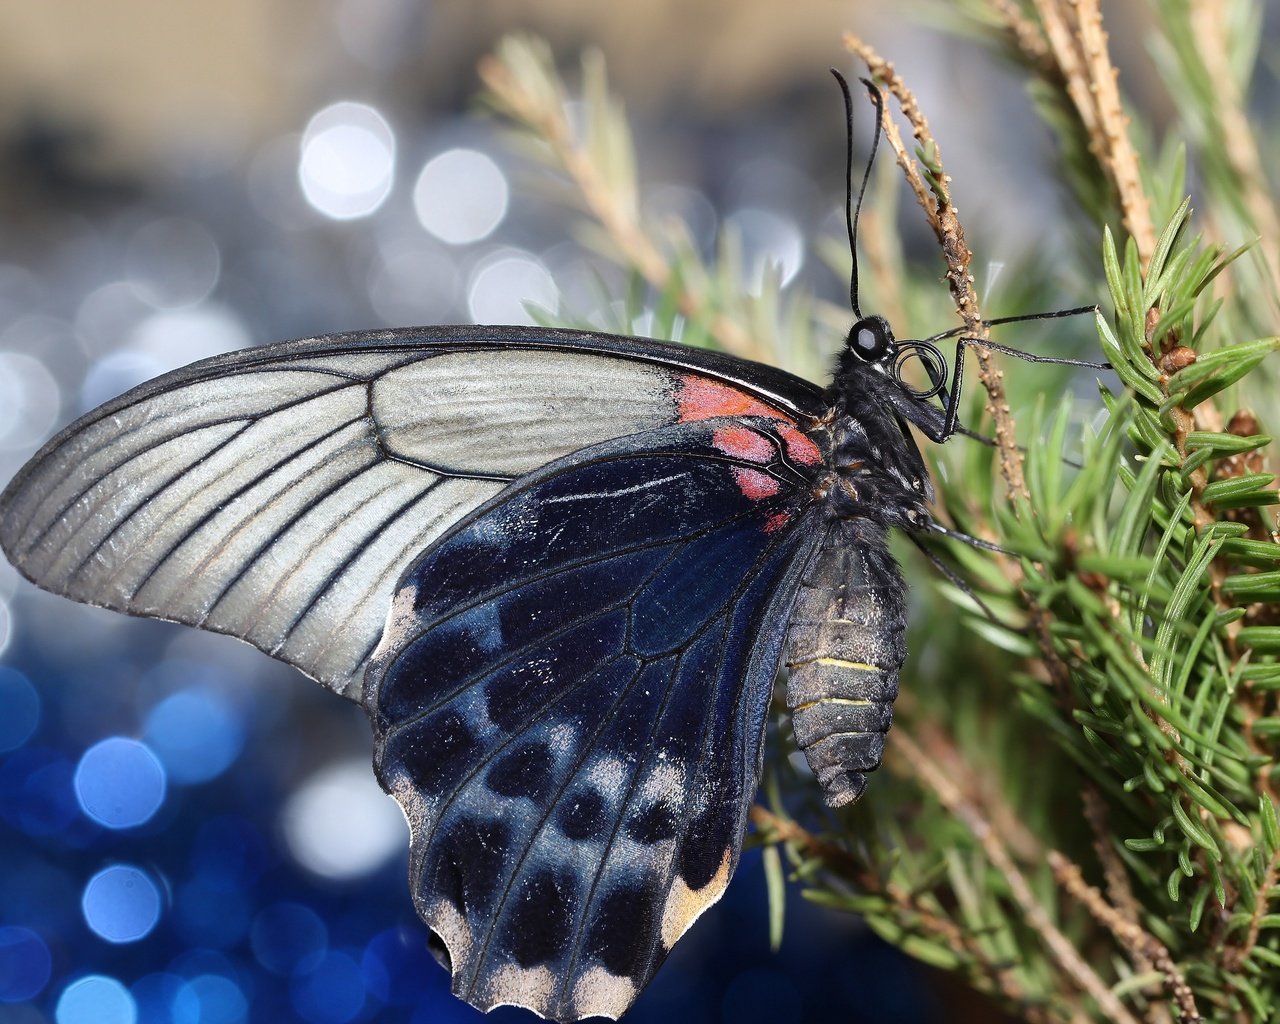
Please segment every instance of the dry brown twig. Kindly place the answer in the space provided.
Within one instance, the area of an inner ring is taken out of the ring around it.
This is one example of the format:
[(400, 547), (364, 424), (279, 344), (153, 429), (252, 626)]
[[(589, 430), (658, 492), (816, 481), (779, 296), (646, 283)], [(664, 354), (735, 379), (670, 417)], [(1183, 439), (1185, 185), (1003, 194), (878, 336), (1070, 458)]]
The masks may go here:
[(915, 922), (920, 931), (941, 941), (959, 957), (980, 965), (989, 984), (998, 989), (1008, 1002), (1021, 1007), (1023, 1018), (1030, 1024), (1050, 1024), (1052, 1017), (1030, 1001), (1009, 964), (994, 962), (980, 945), (976, 936), (961, 929), (950, 920), (925, 907), (915, 894), (890, 881), (860, 863), (842, 847), (819, 838), (794, 821), (780, 816), (757, 804), (750, 811), (751, 820), (767, 843), (782, 843), (795, 848), (806, 857), (819, 859), (830, 870), (863, 892), (880, 894), (891, 900), (900, 912)]
[(1156, 235), (1149, 204), (1142, 186), (1137, 155), (1128, 133), (1129, 118), (1124, 112), (1118, 86), (1118, 72), (1110, 60), (1099, 0), (1071, 0), (1066, 7), (1075, 14), (1075, 28), (1083, 55), (1089, 93), (1093, 99), (1103, 144), (1095, 154), (1108, 172), (1117, 191), (1126, 230), (1136, 243), (1142, 263), (1146, 264), (1155, 249)]
[[(878, 79), (895, 98), (912, 128), (914, 138), (925, 151), (930, 152), (939, 171), (926, 182), (914, 160), (907, 152), (897, 127), (886, 111), (883, 124), (886, 138), (941, 245), (947, 265), (947, 281), (958, 311), (969, 337), (985, 338), (986, 334), (972, 277), (968, 270), (972, 254), (965, 243), (964, 232), (950, 194), (949, 178), (942, 170), (937, 144), (913, 94), (891, 64), (854, 33), (846, 32), (844, 38), (845, 47), (866, 64), (873, 78)], [(1002, 475), (1010, 498), (1015, 503), (1027, 494), (1023, 471), (1023, 459), (1017, 447), (1011, 411), (1006, 401), (1000, 374), (988, 352), (979, 347), (975, 349), (980, 375), (989, 397), (988, 410), (992, 415)]]
[(1046, 75), (1043, 51), (1033, 44), (1026, 50), (1027, 33), (1017, 17), (1021, 12), (995, 0), (992, 8), (1001, 16), (1030, 62), (1047, 76), (1061, 80), (1090, 138), (1090, 149), (1114, 189), (1127, 233), (1135, 240), (1144, 266), (1155, 249), (1156, 236), (1149, 205), (1142, 187), (1137, 156), (1128, 135), (1128, 116), (1124, 113), (1117, 82), (1117, 72), (1110, 59), (1098, 0), (1033, 0), (1057, 73)]
[(1152, 964), (1166, 979), (1166, 986), (1179, 1012), (1179, 1024), (1196, 1024), (1202, 1020), (1193, 993), (1165, 946), (1118, 911), (1102, 897), (1098, 890), (1086, 882), (1077, 866), (1056, 850), (1051, 850), (1048, 855), (1048, 864), (1056, 880), (1082, 904), (1101, 923), (1110, 930), (1120, 944), (1133, 951), (1135, 960), (1142, 959)]
[(1012, 898), (1027, 922), (1042, 939), (1049, 954), (1063, 972), (1091, 998), (1114, 1024), (1138, 1024), (1136, 1019), (1055, 924), (1051, 916), (1036, 898), (1030, 884), (1009, 853), (1000, 837), (977, 805), (965, 798), (948, 773), (929, 756), (910, 736), (899, 730), (896, 743), (911, 769), (925, 786), (935, 794), (943, 806), (969, 829), (982, 848), (988, 860), (1002, 875)]

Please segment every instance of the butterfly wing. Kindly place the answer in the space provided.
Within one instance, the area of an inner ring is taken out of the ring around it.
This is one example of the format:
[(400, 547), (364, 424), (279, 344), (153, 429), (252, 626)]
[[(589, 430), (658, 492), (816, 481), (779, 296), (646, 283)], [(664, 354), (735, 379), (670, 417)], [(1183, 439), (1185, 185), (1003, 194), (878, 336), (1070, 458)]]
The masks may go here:
[(819, 409), (818, 388), (778, 370), (686, 347), (588, 333), (515, 328), (458, 327), (369, 332), (286, 343), (209, 359), (152, 381), (87, 415), (45, 445), (0, 496), (0, 547), (23, 574), (44, 588), (84, 602), (234, 635), (297, 667), (339, 692), (358, 700), (365, 668), (383, 630), (395, 585), (407, 565), (454, 522), (530, 471), (581, 447), (665, 425), (727, 414), (759, 414), (793, 421)]
[(457, 524), (406, 572), (366, 683), (365, 702), (375, 729), (375, 768), (384, 787), (401, 803), (412, 828), (410, 882), (419, 912), (443, 943), (456, 994), (481, 1009), (515, 1003), (562, 1022), (598, 1014), (616, 1017), (628, 1007), (683, 931), (723, 892), (737, 861), (760, 770), (766, 712), (787, 619), (802, 568), (819, 539), (811, 480), (821, 455), (810, 441), (778, 421), (737, 419), (675, 425), (593, 447), (539, 470)]

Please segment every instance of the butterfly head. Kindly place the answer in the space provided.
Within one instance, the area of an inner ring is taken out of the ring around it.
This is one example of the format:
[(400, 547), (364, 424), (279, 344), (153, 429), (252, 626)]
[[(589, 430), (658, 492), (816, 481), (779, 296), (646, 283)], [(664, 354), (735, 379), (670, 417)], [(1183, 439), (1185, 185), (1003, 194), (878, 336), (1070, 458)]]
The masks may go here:
[[(889, 377), (898, 388), (916, 400), (926, 401), (946, 391), (948, 371), (944, 357), (935, 345), (926, 340), (897, 341), (887, 320), (883, 316), (873, 315), (858, 319), (849, 331), (839, 362), (838, 375), (847, 378), (857, 377), (862, 368), (872, 369)], [(915, 387), (904, 378), (903, 371), (913, 358), (919, 360), (930, 382), (927, 388)]]

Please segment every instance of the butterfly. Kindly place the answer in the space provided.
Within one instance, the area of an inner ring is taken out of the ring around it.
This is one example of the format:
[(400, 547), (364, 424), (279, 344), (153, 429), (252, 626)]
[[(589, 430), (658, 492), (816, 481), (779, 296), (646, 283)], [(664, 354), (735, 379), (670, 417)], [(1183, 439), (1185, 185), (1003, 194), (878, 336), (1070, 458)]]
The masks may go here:
[[(832, 807), (855, 801), (880, 762), (906, 651), (905, 583), (887, 544), (888, 530), (933, 531), (930, 479), (908, 424), (941, 443), (955, 431), (959, 384), (931, 342), (898, 342), (885, 320), (858, 311), (855, 270), (853, 325), (827, 387), (733, 356), (643, 339), (547, 328), (455, 326), (347, 333), (268, 346), (204, 360), (146, 383), (83, 417), (44, 445), (0, 495), (0, 544), (11, 563), (36, 585), (82, 602), (235, 635), (363, 706), (374, 729), (374, 772), (410, 822), (410, 892), (458, 996), (481, 1010), (513, 1003), (560, 1022), (625, 1012), (683, 933), (724, 891), (737, 864), (762, 764), (767, 711), (780, 663), (790, 669), (786, 698), (796, 739)], [(912, 390), (899, 371), (911, 354), (924, 363), (933, 387)]]

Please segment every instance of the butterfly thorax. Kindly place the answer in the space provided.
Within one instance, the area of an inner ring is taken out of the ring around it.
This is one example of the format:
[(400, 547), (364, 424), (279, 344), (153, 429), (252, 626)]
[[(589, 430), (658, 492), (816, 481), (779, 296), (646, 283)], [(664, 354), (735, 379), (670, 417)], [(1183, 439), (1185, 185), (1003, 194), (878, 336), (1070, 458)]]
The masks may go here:
[(827, 472), (821, 482), (821, 496), (826, 500), (831, 514), (840, 519), (869, 519), (884, 526), (913, 530), (926, 529), (931, 517), (926, 503), (932, 497), (930, 481), (917, 447), (903, 424), (883, 400), (884, 389), (893, 384), (876, 366), (856, 365), (842, 367), (832, 391), (834, 408), (829, 428), (831, 453)]

